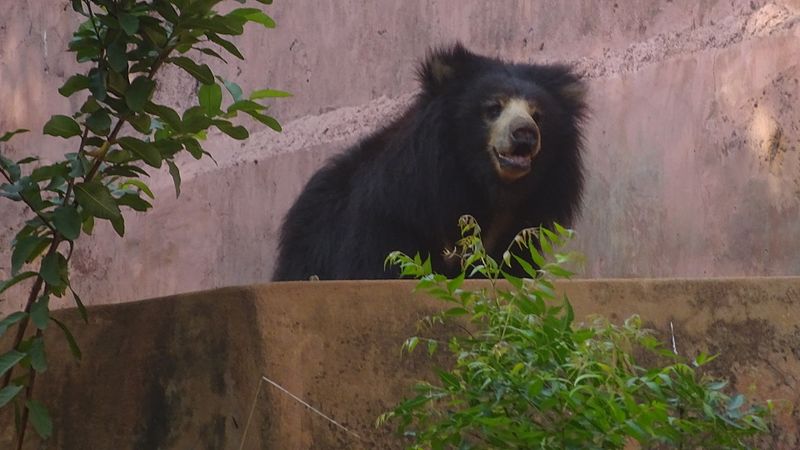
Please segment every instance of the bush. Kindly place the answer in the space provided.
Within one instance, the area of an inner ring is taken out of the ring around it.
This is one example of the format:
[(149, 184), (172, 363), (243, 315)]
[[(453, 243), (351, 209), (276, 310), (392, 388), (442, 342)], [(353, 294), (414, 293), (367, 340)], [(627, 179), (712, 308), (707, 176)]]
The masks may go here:
[[(399, 266), (403, 275), (420, 278), (418, 287), (452, 306), (423, 322), (426, 327), (459, 317), (470, 319), (469, 333), (451, 338), (446, 347), (455, 360), (452, 370), (437, 370), (438, 383), (421, 382), (415, 386), (416, 396), (406, 400), (378, 419), (378, 424), (391, 420), (399, 422), (399, 430), (412, 440), (409, 449), (479, 448), (522, 449), (715, 448), (748, 448), (749, 439), (768, 431), (767, 418), (769, 407), (746, 407), (743, 395), (726, 395), (726, 383), (698, 369), (713, 358), (702, 354), (689, 363), (667, 350), (645, 329), (639, 316), (630, 317), (620, 327), (598, 316), (587, 325), (576, 325), (569, 299), (557, 297), (552, 280), (574, 275), (568, 268), (580, 255), (558, 252), (571, 237), (573, 232), (556, 225), (555, 230), (527, 229), (518, 234), (513, 245), (526, 253), (526, 259), (507, 251), (500, 263), (488, 256), (482, 245), (478, 223), (466, 215), (460, 222), (463, 238), (450, 256), (460, 258), (463, 272), (453, 280), (431, 272), (430, 262), (395, 252), (386, 261)], [(441, 345), (435, 338), (411, 337), (402, 347), (411, 352), (421, 343), (432, 353)], [(465, 276), (481, 275), (489, 280), (488, 287), (477, 289), (464, 288)], [(669, 362), (661, 367), (649, 368), (641, 366), (634, 354)], [(513, 264), (519, 264), (531, 278), (522, 280), (505, 272)]]

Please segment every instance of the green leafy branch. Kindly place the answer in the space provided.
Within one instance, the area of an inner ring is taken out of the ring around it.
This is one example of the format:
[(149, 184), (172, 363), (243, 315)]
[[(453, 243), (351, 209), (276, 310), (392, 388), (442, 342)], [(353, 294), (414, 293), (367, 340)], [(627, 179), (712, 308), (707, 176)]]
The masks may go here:
[[(289, 96), (285, 91), (260, 89), (245, 97), (239, 85), (215, 75), (209, 66), (192, 59), (201, 53), (227, 63), (221, 52), (239, 59), (245, 59), (230, 37), (241, 35), (248, 21), (272, 29), (275, 21), (259, 8), (238, 8), (222, 16), (214, 10), (222, 0), (71, 0), (72, 9), (85, 18), (68, 45), (78, 61), (92, 65), (88, 72), (71, 76), (58, 91), (63, 96), (86, 95), (86, 100), (74, 115), (53, 115), (43, 128), (44, 134), (67, 139), (80, 137), (76, 150), (65, 154), (64, 160), (24, 170), (39, 159), (33, 156), (14, 161), (0, 153), (0, 196), (24, 204), (32, 214), (12, 240), (11, 277), (0, 282), (0, 294), (19, 283), (33, 278), (24, 309), (0, 319), (0, 335), (16, 326), (12, 348), (0, 355), (0, 409), (12, 403), (17, 419), (17, 448), (21, 448), (29, 418), (38, 434), (45, 439), (52, 433), (52, 423), (45, 406), (32, 399), (35, 377), (47, 369), (43, 336), (51, 321), (63, 332), (73, 354), (80, 360), (81, 352), (69, 329), (50, 315), (49, 299), (71, 294), (84, 321), (88, 321), (85, 305), (72, 287), (68, 268), (76, 240), (83, 234), (92, 235), (96, 220), (108, 220), (119, 237), (125, 234), (124, 210), (148, 211), (155, 196), (143, 179), (152, 170), (167, 166), (178, 197), (182, 178), (175, 157), (184, 150), (197, 159), (210, 156), (201, 143), (212, 126), (235, 140), (249, 138), (249, 130), (231, 121), (241, 112), (276, 131), (282, 131), (278, 121), (266, 114), (267, 106), (258, 100)], [(153, 100), (158, 87), (157, 75), (166, 64), (176, 66), (198, 81), (198, 104), (180, 113)], [(16, 135), (29, 130), (20, 129), (2, 134), (0, 146)], [(223, 85), (231, 97), (227, 107), (223, 107)], [(36, 328), (32, 336), (26, 336), (30, 322)], [(18, 395), (25, 390), (24, 401)], [(271, 0), (258, 0), (269, 5)]]
[[(525, 449), (720, 448), (751, 448), (754, 438), (769, 432), (768, 420), (772, 404), (747, 406), (742, 394), (725, 394), (726, 381), (714, 378), (700, 368), (714, 358), (701, 353), (694, 361), (685, 361), (662, 346), (634, 315), (619, 326), (597, 316), (587, 325), (577, 325), (569, 299), (557, 295), (553, 281), (574, 275), (568, 268), (580, 259), (579, 255), (560, 251), (573, 233), (555, 224), (553, 231), (542, 228), (521, 231), (500, 262), (490, 257), (482, 246), (479, 226), (472, 217), (463, 217), (460, 223), (463, 237), (451, 255), (462, 261), (462, 273), (453, 280), (432, 271), (430, 261), (396, 252), (389, 255), (386, 263), (398, 265), (403, 275), (419, 278), (418, 288), (447, 303), (446, 310), (421, 322), (423, 331), (446, 321), (469, 322), (464, 335), (453, 337), (444, 345), (455, 364), (450, 370), (436, 369), (436, 382), (418, 382), (415, 387), (416, 395), (379, 417), (378, 424), (396, 420), (400, 432), (409, 439), (408, 449)], [(415, 336), (405, 340), (402, 349), (411, 352), (421, 344), (433, 355), (443, 342), (436, 338)], [(481, 275), (490, 281), (488, 288), (464, 288), (463, 281), (467, 275)], [(639, 364), (633, 354), (667, 364), (648, 368)], [(513, 264), (523, 270), (528, 278), (518, 278), (508, 273)]]

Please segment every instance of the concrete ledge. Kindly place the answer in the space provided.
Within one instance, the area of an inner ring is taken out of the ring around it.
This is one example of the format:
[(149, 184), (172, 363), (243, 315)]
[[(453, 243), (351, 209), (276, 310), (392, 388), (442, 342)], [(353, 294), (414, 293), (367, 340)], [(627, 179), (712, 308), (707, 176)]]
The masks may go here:
[[(58, 331), (49, 332), (49, 371), (38, 379), (37, 396), (51, 407), (55, 417), (54, 437), (44, 448), (75, 449), (238, 449), (261, 375), (266, 375), (362, 436), (361, 441), (327, 423), (269, 385), (262, 385), (243, 449), (403, 448), (388, 429), (374, 429), (374, 419), (409, 392), (411, 381), (427, 375), (429, 364), (423, 356), (400, 357), (399, 347), (404, 339), (415, 332), (415, 321), (435, 311), (441, 304), (410, 292), (414, 281), (318, 282), (284, 283), (229, 288), (137, 302), (91, 308), (90, 325), (83, 325), (74, 309), (56, 312), (70, 325), (84, 352), (83, 362), (74, 363)], [(710, 369), (731, 379), (737, 389), (756, 399), (772, 398), (779, 401), (778, 429), (769, 445), (776, 448), (799, 448), (797, 379), (800, 375), (800, 277), (687, 280), (589, 280), (560, 283), (559, 288), (570, 296), (579, 317), (599, 313), (618, 321), (637, 312), (666, 340), (672, 322), (678, 352), (691, 356), (702, 350), (721, 354)], [(0, 420), (0, 448), (10, 447), (11, 421), (7, 415)], [(26, 448), (42, 448), (32, 441)]]

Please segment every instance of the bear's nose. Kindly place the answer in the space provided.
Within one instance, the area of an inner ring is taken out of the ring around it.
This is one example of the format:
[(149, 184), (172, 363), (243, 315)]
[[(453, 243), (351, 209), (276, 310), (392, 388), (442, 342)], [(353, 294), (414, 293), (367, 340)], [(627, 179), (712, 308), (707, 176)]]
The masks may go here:
[(515, 129), (511, 133), (514, 144), (522, 144), (532, 146), (536, 144), (539, 138), (538, 134), (538, 130), (533, 126), (525, 125), (526, 126), (521, 126)]

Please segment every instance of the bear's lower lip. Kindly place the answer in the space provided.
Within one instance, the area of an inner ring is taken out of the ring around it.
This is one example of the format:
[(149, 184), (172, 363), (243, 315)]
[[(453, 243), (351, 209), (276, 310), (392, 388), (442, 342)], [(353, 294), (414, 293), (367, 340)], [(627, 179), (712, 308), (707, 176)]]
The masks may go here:
[(493, 148), (494, 153), (499, 163), (501, 169), (516, 173), (529, 171), (531, 167), (532, 155), (528, 154), (524, 155), (505, 155), (498, 152), (497, 149)]

